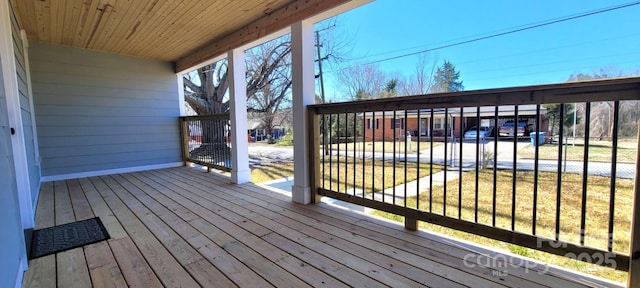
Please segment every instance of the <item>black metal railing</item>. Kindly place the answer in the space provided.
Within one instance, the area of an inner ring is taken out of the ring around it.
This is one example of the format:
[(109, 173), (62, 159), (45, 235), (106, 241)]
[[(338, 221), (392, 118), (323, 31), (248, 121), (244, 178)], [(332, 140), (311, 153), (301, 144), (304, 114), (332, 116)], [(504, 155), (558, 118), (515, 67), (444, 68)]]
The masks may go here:
[(231, 158), (230, 129), (230, 115), (227, 113), (219, 114), (195, 116), (185, 116), (179, 118), (180, 122), (183, 153), (183, 161), (189, 162), (224, 171), (231, 171), (232, 157)]
[(635, 185), (638, 161), (638, 126), (640, 101), (640, 78), (460, 92), (309, 106), (311, 137), (313, 191), (318, 196), (325, 196), (357, 204), (404, 217), (406, 228), (417, 229), (419, 220), (474, 234), (626, 271), (630, 263), (630, 244), (634, 197), (637, 192)]

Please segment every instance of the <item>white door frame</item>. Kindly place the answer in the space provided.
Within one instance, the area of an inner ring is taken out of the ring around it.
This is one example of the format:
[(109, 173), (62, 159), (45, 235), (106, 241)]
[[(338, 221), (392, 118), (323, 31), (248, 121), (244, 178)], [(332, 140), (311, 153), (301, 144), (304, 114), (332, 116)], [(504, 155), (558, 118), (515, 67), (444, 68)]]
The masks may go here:
[(14, 132), (11, 136), (16, 180), (22, 225), (23, 229), (29, 229), (34, 228), (34, 211), (31, 199), (31, 191), (29, 179), (29, 173), (23, 125), (21, 114), (17, 74), (11, 26), (11, 10), (9, 1), (0, 1), (0, 53), (2, 61), (1, 66), (1, 72), (3, 76), (5, 93), (7, 104), (9, 123)]
[[(41, 162), (37, 133), (37, 129), (33, 93), (30, 66), (29, 51), (28, 53), (29, 44), (27, 35), (25, 30), (23, 28), (20, 33), (22, 44), (24, 60), (26, 79), (27, 93), (30, 109), (31, 122), (32, 132), (32, 136), (34, 148), (34, 153), (35, 165), (40, 166)], [(36, 198), (35, 205), (37, 202), (37, 194)]]

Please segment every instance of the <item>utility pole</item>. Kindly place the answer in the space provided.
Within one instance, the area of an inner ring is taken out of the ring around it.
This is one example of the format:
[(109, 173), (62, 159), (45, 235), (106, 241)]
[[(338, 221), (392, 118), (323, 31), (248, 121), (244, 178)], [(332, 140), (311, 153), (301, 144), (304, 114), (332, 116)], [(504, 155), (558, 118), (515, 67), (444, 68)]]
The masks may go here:
[[(323, 59), (321, 55), (321, 46), (319, 34), (320, 30), (315, 31), (316, 42), (317, 54), (318, 60), (317, 58), (319, 69), (319, 75), (318, 75), (320, 82), (320, 96), (322, 103), (326, 103), (323, 78), (322, 63)], [(323, 115), (321, 124), (322, 128), (323, 145), (323, 149), (324, 155), (329, 155), (329, 151), (327, 148), (327, 141), (328, 141), (325, 129), (325, 122), (327, 119)]]
[(315, 32), (316, 40), (316, 44), (318, 59), (319, 74), (320, 86), (320, 95), (323, 103), (326, 103), (324, 88), (323, 74), (322, 65), (322, 61), (324, 60), (321, 54), (321, 47), (320, 38), (319, 34), (320, 30), (316, 30)]

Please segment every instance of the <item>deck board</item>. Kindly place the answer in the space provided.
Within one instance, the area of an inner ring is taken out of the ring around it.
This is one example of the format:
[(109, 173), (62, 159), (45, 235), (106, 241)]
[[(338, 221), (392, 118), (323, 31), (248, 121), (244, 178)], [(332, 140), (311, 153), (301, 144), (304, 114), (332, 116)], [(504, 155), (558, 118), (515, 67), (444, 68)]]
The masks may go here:
[(110, 247), (107, 241), (102, 241), (88, 246), (84, 248), (87, 264), (91, 278), (92, 285), (95, 287), (127, 287), (127, 285), (120, 269), (113, 255)]
[(91, 207), (94, 212), (95, 216), (100, 217), (101, 220), (107, 231), (112, 239), (117, 239), (124, 238), (128, 236), (124, 229), (102, 197), (88, 178), (82, 178), (79, 182)]
[[(326, 205), (301, 205), (292, 203), (289, 197), (252, 184), (234, 185), (227, 177), (188, 167), (181, 167), (43, 183), (36, 215), (36, 227), (41, 228), (99, 216), (113, 239), (30, 261), (30, 268), (25, 275), (23, 287), (237, 287), (556, 287), (589, 287), (595, 284), (555, 273), (539, 274), (508, 262), (501, 268), (467, 267), (462, 258), (475, 251), (471, 248), (455, 244), (423, 231), (414, 232), (403, 229), (400, 225)], [(495, 274), (496, 269), (506, 269), (508, 276)]]
[[(225, 202), (225, 206), (239, 205), (232, 210), (240, 211), (242, 206), (251, 206), (253, 211), (261, 213), (263, 217), (256, 218), (275, 232), (279, 233), (290, 239), (300, 239), (304, 246), (314, 251), (324, 250), (326, 255), (333, 259), (340, 259), (343, 265), (350, 267), (358, 267), (357, 271), (365, 271), (372, 277), (393, 287), (404, 286), (397, 282), (399, 275), (387, 268), (394, 258), (406, 260), (415, 258), (414, 265), (427, 269), (404, 270), (400, 269), (394, 269), (415, 280), (422, 278), (421, 283), (437, 286), (450, 285), (451, 281), (437, 275), (447, 275), (451, 278), (455, 278), (457, 270), (411, 254), (386, 246), (380, 242), (374, 243), (362, 237), (351, 242), (346, 241), (340, 242), (343, 238), (354, 238), (353, 234), (349, 231), (333, 227), (337, 219), (331, 219), (326, 222), (320, 222), (316, 216), (313, 220), (302, 213), (291, 212), (299, 205), (283, 202), (284, 207), (255, 198), (260, 196), (254, 194), (250, 195), (235, 193), (233, 201)], [(488, 281), (482, 278), (463, 274), (463, 283), (477, 287), (493, 287), (502, 285), (496, 282)], [(227, 200), (225, 195), (232, 197), (224, 190), (229, 190), (225, 187), (211, 189), (219, 189), (215, 196), (210, 196), (211, 200), (218, 203)], [(200, 183), (193, 183), (192, 187), (202, 187)], [(374, 264), (383, 263), (384, 268)], [(325, 245), (318, 245), (318, 242), (328, 243)], [(369, 258), (373, 261), (368, 261), (360, 257)], [(207, 178), (198, 178), (203, 181), (207, 181)], [(336, 229), (339, 233), (331, 234)], [(167, 179), (172, 176), (164, 174)], [(181, 177), (172, 180), (180, 181)], [(367, 246), (371, 249), (360, 249)], [(462, 260), (455, 262), (462, 264)], [(320, 231), (324, 227), (326, 231)], [(376, 262), (382, 259), (382, 262)]]
[[(43, 288), (54, 287), (56, 286), (56, 255), (49, 255), (44, 257), (39, 258), (29, 261), (29, 265), (30, 269), (26, 271), (23, 280), (23, 287)], [(46, 182), (41, 185), (41, 190), (38, 201), (35, 218), (35, 229), (39, 229), (51, 227), (55, 225), (54, 198), (54, 182)]]
[[(444, 285), (451, 280), (445, 278), (443, 282), (437, 282), (443, 278), (437, 275), (446, 275), (454, 279), (458, 271), (447, 266), (417, 256), (385, 245), (381, 242), (367, 241), (367, 238), (361, 237), (354, 239), (354, 234), (350, 231), (335, 227), (336, 223), (343, 223), (337, 219), (330, 219), (325, 222), (318, 221), (319, 217), (310, 218), (305, 216), (306, 212), (299, 213), (293, 212), (299, 205), (283, 202), (283, 207), (264, 201), (269, 199), (255, 199), (260, 197), (258, 193), (250, 195), (236, 193), (234, 202), (241, 206), (253, 205), (253, 210), (265, 214), (260, 219), (270, 219), (263, 224), (289, 238), (314, 239), (328, 243), (327, 252), (339, 251), (343, 257), (330, 257), (361, 262), (358, 271), (385, 271), (389, 266), (388, 262), (392, 261), (393, 257), (404, 261), (415, 259), (413, 265), (424, 268), (416, 270), (427, 275), (425, 281), (419, 281), (424, 284), (427, 279), (429, 284), (439, 286)], [(502, 284), (469, 275), (463, 275), (462, 282), (475, 287), (490, 287)], [(368, 265), (377, 262), (370, 262), (363, 259), (357, 260), (344, 257), (355, 251), (359, 251), (355, 256), (375, 258), (371, 254), (376, 255), (377, 260), (384, 259), (385, 268)], [(313, 250), (324, 248), (311, 241), (304, 245)], [(417, 272), (411, 273), (401, 269), (395, 269), (402, 273), (406, 273), (415, 280), (420, 278), (413, 277)], [(223, 191), (228, 189), (219, 189), (216, 196), (230, 195)], [(376, 279), (384, 279), (378, 272)], [(398, 283), (386, 283), (392, 286), (398, 285)], [(202, 184), (194, 183), (195, 188)], [(371, 249), (358, 249), (367, 246)], [(235, 205), (232, 203), (227, 201), (227, 205)], [(352, 241), (339, 242), (344, 239)], [(352, 263), (345, 262), (348, 267)], [(208, 181), (204, 178), (199, 178), (203, 181)], [(180, 182), (179, 178), (173, 179)], [(297, 229), (289, 229), (293, 226)], [(349, 222), (344, 225), (349, 226)], [(384, 257), (385, 253), (389, 257)], [(275, 221), (280, 223), (271, 223)]]
[(122, 238), (109, 240), (109, 245), (127, 284), (131, 287), (161, 287), (162, 285), (158, 278), (130, 238)]
[(78, 180), (77, 179), (67, 180), (69, 194), (75, 217), (76, 221), (84, 220), (96, 217), (95, 216), (93, 211)]
[[(136, 245), (165, 287), (200, 287), (197, 283), (180, 264), (168, 251), (145, 225), (116, 195), (112, 188), (103, 181), (103, 177), (92, 177), (91, 180), (105, 200), (107, 204), (112, 210), (129, 236)], [(112, 187), (118, 191), (121, 187)]]
[(70, 250), (62, 252), (56, 254), (57, 282), (57, 287), (91, 287), (91, 280), (83, 248), (75, 248)]
[[(240, 234), (244, 229), (238, 226), (232, 227), (228, 226), (224, 233), (221, 229), (215, 233), (204, 233), (222, 249), (230, 254), (243, 264), (238, 267), (247, 266), (252, 270), (238, 273), (237, 277), (247, 278), (241, 280), (244, 282), (254, 282), (259, 279), (266, 278), (270, 284), (264, 283), (248, 283), (248, 285), (255, 286), (273, 285), (277, 287), (283, 287), (287, 286), (294, 287), (303, 287), (307, 286), (306, 284), (277, 266), (272, 262), (251, 249), (251, 248), (244, 245), (237, 239), (228, 234)], [(194, 202), (166, 189), (161, 189), (167, 194), (163, 194), (170, 198), (174, 197), (178, 200), (196, 210), (201, 211), (206, 218), (211, 218), (212, 215), (208, 215), (203, 211), (207, 211), (206, 207), (201, 206)], [(198, 225), (201, 229), (200, 231), (207, 231), (205, 221), (192, 221), (191, 223)], [(221, 269), (225, 269), (226, 263), (221, 263)], [(215, 229), (209, 225), (209, 230)], [(167, 186), (172, 184), (164, 182)], [(255, 272), (256, 276), (250, 276)], [(146, 183), (153, 184), (151, 182)], [(153, 185), (159, 188), (159, 186)]]

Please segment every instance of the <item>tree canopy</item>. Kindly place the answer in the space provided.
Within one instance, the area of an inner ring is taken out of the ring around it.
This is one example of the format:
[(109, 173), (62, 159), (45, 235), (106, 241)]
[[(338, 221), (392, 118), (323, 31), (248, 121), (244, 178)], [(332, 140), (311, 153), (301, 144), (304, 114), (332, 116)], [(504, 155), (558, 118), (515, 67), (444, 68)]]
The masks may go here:
[(462, 91), (464, 88), (463, 82), (460, 78), (460, 72), (456, 70), (455, 66), (447, 60), (445, 60), (442, 66), (438, 68), (435, 74), (433, 82), (433, 86), (431, 88), (433, 93)]

